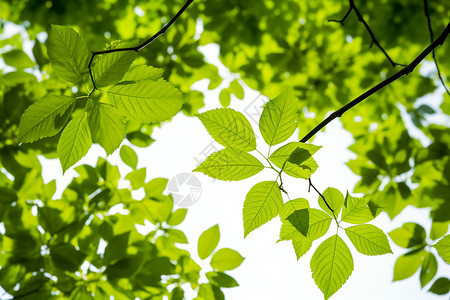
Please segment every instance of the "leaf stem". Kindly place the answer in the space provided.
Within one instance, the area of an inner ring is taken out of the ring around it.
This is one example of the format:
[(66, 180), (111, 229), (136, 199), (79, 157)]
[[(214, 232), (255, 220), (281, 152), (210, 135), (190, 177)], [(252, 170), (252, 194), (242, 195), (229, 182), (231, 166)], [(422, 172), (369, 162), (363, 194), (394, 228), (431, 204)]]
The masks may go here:
[(311, 178), (308, 178), (309, 182), (309, 187), (313, 187), (313, 188), (319, 195), (324, 201), (329, 210), (331, 211), (335, 220), (337, 221), (337, 219), (334, 211), (330, 206), (326, 200), (325, 198), (312, 183)]

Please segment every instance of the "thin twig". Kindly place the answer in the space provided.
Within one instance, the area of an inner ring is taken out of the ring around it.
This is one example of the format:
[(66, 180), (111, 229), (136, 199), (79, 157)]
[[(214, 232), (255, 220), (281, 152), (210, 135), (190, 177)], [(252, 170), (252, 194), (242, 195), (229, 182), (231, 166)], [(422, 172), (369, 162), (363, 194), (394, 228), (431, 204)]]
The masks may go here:
[[(447, 94), (450, 95), (450, 92), (441, 74), (437, 59), (435, 53), (434, 49), (432, 53), (432, 54), (435, 65), (437, 70), (438, 76)], [(427, 19), (427, 22), (430, 35), (431, 42), (433, 42), (434, 38), (433, 36), (433, 32), (431, 24), (431, 20), (428, 9), (428, 1), (426, 0), (424, 0), (424, 9), (425, 15)]]
[(129, 51), (133, 51), (138, 52), (144, 48), (156, 39), (161, 35), (165, 33), (168, 28), (175, 22), (194, 0), (188, 0), (173, 18), (159, 31), (151, 37), (139, 45), (134, 47), (112, 49), (101, 51), (92, 52), (92, 55), (88, 65), (89, 72), (91, 80), (93, 84), (93, 89), (89, 95), (90, 96), (97, 89), (95, 83), (91, 69), (91, 65), (95, 56), (102, 54), (107, 54), (117, 52)]
[(344, 22), (349, 15), (350, 13), (353, 9), (353, 8), (354, 7), (350, 6), (347, 12), (341, 20), (333, 19), (329, 19), (328, 22), (335, 22), (340, 23), (343, 27), (344, 23)]
[(332, 213), (335, 219), (336, 219), (336, 217), (334, 211), (330, 206), (326, 200), (325, 198), (312, 183), (311, 178), (308, 178), (309, 182), (308, 192), (309, 190), (310, 192), (310, 187), (314, 187), (313, 188), (319, 195), (323, 200), (328, 208)]
[(388, 78), (382, 81), (359, 96), (338, 110), (334, 112), (325, 119), (318, 125), (314, 128), (299, 141), (302, 142), (306, 142), (329, 123), (337, 117), (341, 117), (344, 113), (369, 97), (380, 90), (398, 79), (403, 76), (410, 74), (421, 61), (436, 48), (440, 45), (442, 45), (450, 33), (450, 22), (444, 30), (441, 35), (418, 55), (411, 63), (399, 71)]
[(370, 49), (374, 43), (383, 53), (389, 61), (393, 67), (397, 66), (405, 66), (405, 65), (394, 62), (380, 44), (369, 26), (356, 6), (353, 0), (349, 0), (349, 4), (350, 6), (347, 12), (341, 20), (332, 19), (327, 21), (331, 22), (335, 22), (339, 23), (343, 26), (346, 19), (349, 15), (352, 10), (355, 12), (358, 18), (359, 22), (361, 22), (364, 26), (369, 34), (372, 40), (370, 47)]

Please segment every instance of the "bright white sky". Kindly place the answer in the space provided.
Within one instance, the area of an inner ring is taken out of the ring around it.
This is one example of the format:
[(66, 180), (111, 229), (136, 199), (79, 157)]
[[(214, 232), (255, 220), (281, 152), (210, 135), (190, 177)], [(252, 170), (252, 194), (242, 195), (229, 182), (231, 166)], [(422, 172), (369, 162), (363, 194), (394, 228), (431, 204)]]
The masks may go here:
[[(322, 294), (313, 281), (309, 264), (312, 254), (320, 243), (336, 231), (332, 224), (328, 234), (314, 243), (312, 249), (298, 262), (290, 242), (277, 242), (281, 223), (278, 217), (243, 238), (242, 209), (246, 193), (256, 183), (265, 180), (274, 180), (275, 176), (273, 171), (265, 170), (252, 178), (237, 182), (224, 182), (212, 179), (199, 173), (195, 173), (202, 183), (202, 194), (200, 200), (190, 208), (186, 219), (180, 227), (187, 235), (190, 245), (186, 246), (195, 260), (202, 266), (204, 272), (210, 271), (209, 260), (201, 261), (196, 254), (197, 241), (200, 234), (215, 224), (219, 224), (221, 237), (218, 249), (225, 247), (235, 249), (246, 258), (240, 267), (229, 272), (239, 283), (240, 287), (224, 290), (226, 298), (234, 300), (263, 299), (323, 299)], [(171, 122), (163, 125), (161, 129), (156, 128), (152, 137), (157, 141), (148, 148), (143, 149), (134, 147), (139, 157), (139, 167), (147, 167), (147, 179), (158, 177), (171, 178), (177, 174), (193, 170), (197, 164), (196, 159), (204, 159), (201, 153), (211, 146), (212, 139), (198, 119), (189, 117), (179, 113)], [(353, 256), (355, 268), (348, 281), (332, 298), (345, 300), (406, 299), (412, 300), (437, 299), (446, 298), (425, 292), (430, 285), (424, 290), (420, 289), (418, 272), (411, 278), (400, 282), (392, 283), (395, 259), (406, 251), (390, 242), (394, 255), (370, 257), (357, 253), (343, 232), (341, 236), (349, 246)], [(358, 179), (344, 164), (355, 155), (346, 149), (352, 142), (351, 136), (343, 130), (338, 120), (328, 125), (325, 132), (318, 133), (313, 143), (324, 147), (314, 156), (319, 165), (319, 169), (313, 176), (313, 183), (321, 192), (330, 186), (337, 188), (343, 193), (352, 190)], [(428, 232), (431, 226), (427, 210), (409, 207), (391, 223), (385, 213), (381, 215), (371, 224), (377, 225), (387, 233), (405, 222), (415, 222), (421, 224)], [(59, 161), (42, 159), (43, 165), (43, 178), (47, 182), (56, 178), (58, 187), (59, 194), (77, 173), (71, 169), (63, 176)], [(318, 208), (318, 196), (315, 192), (308, 193), (308, 186), (306, 181), (283, 176), (284, 184), (292, 199), (300, 197), (308, 199), (312, 207)], [(260, 110), (261, 98), (251, 104), (254, 99), (258, 97), (258, 93), (246, 88), (244, 101), (233, 98), (230, 107), (244, 113)], [(214, 91), (207, 92), (205, 101), (206, 105), (200, 112), (220, 107), (218, 96), (220, 87)], [(104, 150), (94, 145), (86, 157), (77, 164), (95, 164), (99, 156), (106, 157)], [(119, 150), (107, 158), (110, 163), (118, 165), (123, 173), (130, 169), (120, 161)], [(218, 48), (214, 46), (204, 50), (208, 60), (218, 65)], [(255, 122), (251, 122), (257, 138), (258, 148), (264, 153), (268, 153)], [(450, 266), (439, 260), (439, 269), (436, 278), (450, 274)], [(219, 65), (222, 77), (231, 79), (222, 84), (226, 87), (234, 77), (224, 67)], [(202, 91), (206, 91), (207, 79), (193, 87)], [(296, 132), (289, 141), (299, 140)], [(213, 141), (214, 148), (221, 149), (221, 146)]]

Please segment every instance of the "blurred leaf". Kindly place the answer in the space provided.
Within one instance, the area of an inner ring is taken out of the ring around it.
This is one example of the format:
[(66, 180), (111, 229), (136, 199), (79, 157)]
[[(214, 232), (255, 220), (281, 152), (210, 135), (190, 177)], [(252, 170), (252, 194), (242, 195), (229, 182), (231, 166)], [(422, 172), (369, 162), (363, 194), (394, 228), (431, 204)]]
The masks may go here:
[(230, 288), (239, 286), (239, 285), (234, 278), (222, 272), (208, 272), (205, 274), (209, 281), (211, 283), (219, 287), (226, 288)]
[(228, 248), (225, 248), (218, 250), (213, 256), (210, 263), (212, 268), (216, 270), (221, 271), (232, 270), (240, 266), (244, 259), (237, 251)]
[(439, 255), (449, 264), (450, 264), (450, 234), (445, 236), (441, 239), (434, 245), (433, 246), (438, 252)]
[(393, 281), (403, 280), (410, 277), (415, 274), (423, 262), (426, 252), (421, 249), (417, 249), (419, 250), (414, 250), (398, 257), (398, 258), (394, 266), (394, 274)]
[(122, 145), (122, 146), (120, 150), (120, 156), (123, 162), (129, 166), (134, 169), (136, 169), (138, 161), (138, 158), (136, 152), (130, 147), (126, 145)]
[(425, 244), (426, 233), (422, 226), (414, 223), (404, 223), (401, 227), (394, 230), (389, 233), (389, 235), (394, 242), (399, 246), (405, 248), (411, 248), (415, 246)]
[(30, 59), (30, 57), (21, 50), (17, 49), (15, 49), (2, 54), (1, 55), (3, 59), (6, 64), (17, 69), (21, 69), (30, 68), (34, 67), (35, 63)]
[(71, 272), (75, 272), (79, 269), (86, 256), (85, 254), (75, 249), (74, 245), (68, 244), (61, 244), (54, 246), (50, 247), (50, 255), (53, 262), (57, 268)]
[(437, 272), (438, 266), (438, 264), (436, 258), (432, 253), (428, 252), (426, 255), (424, 260), (422, 266), (420, 273), (420, 281), (422, 289), (425, 285), (426, 285), (433, 279)]
[(215, 225), (203, 232), (200, 236), (198, 240), (198, 254), (201, 260), (205, 259), (212, 254), (212, 253), (219, 243), (220, 237), (219, 225)]

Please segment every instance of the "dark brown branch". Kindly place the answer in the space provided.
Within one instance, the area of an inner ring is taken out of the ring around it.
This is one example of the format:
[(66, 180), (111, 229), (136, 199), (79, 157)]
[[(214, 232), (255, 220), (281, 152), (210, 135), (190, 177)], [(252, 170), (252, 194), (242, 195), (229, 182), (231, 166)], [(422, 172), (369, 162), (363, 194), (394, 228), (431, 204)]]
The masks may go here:
[(312, 183), (311, 178), (308, 178), (309, 182), (308, 192), (309, 190), (310, 192), (310, 187), (314, 187), (313, 188), (319, 195), (323, 200), (328, 208), (333, 214), (333, 215), (336, 220), (336, 217), (334, 211), (330, 206), (323, 195), (322, 195)]
[(344, 23), (344, 22), (349, 15), (353, 8), (352, 9), (351, 5), (347, 12), (341, 20), (331, 19), (328, 20), (328, 22), (335, 22), (340, 23), (343, 27)]
[(139, 45), (135, 47), (120, 48), (116, 49), (112, 49), (101, 51), (92, 52), (92, 55), (88, 65), (89, 72), (91, 80), (93, 84), (93, 89), (89, 96), (96, 90), (95, 82), (93, 76), (92, 72), (91, 67), (93, 60), (96, 55), (112, 53), (116, 52), (131, 51), (139, 52), (141, 50), (158, 38), (160, 35), (164, 34), (167, 30), (181, 15), (189, 6), (194, 0), (188, 0), (173, 18), (159, 31), (151, 37), (144, 42)]
[(341, 20), (332, 19), (327, 21), (332, 22), (336, 22), (342, 24), (340, 25), (344, 25), (344, 22), (347, 18), (352, 10), (355, 11), (359, 21), (363, 24), (370, 36), (372, 40), (370, 47), (374, 44), (380, 49), (389, 61), (393, 67), (397, 66), (404, 66), (404, 65), (394, 62), (380, 44), (373, 33), (371, 29), (365, 20), (356, 6), (353, 0), (349, 0), (349, 4), (350, 6), (347, 12)]
[[(425, 15), (427, 19), (427, 22), (430, 35), (431, 42), (433, 42), (434, 39), (433, 32), (431, 24), (431, 20), (428, 9), (428, 1), (426, 0), (424, 0), (424, 9)], [(435, 53), (434, 49), (432, 53), (432, 54), (435, 65), (437, 70), (438, 76), (447, 94), (450, 95), (450, 92), (442, 76)]]
[(306, 142), (329, 123), (337, 117), (341, 117), (344, 113), (369, 97), (380, 90), (393, 82), (403, 76), (408, 74), (412, 72), (419, 63), (429, 54), (436, 48), (440, 45), (442, 45), (450, 33), (450, 22), (445, 28), (441, 35), (418, 55), (411, 63), (399, 71), (388, 78), (382, 81), (359, 96), (338, 110), (334, 112), (313, 129), (300, 140), (300, 142)]

